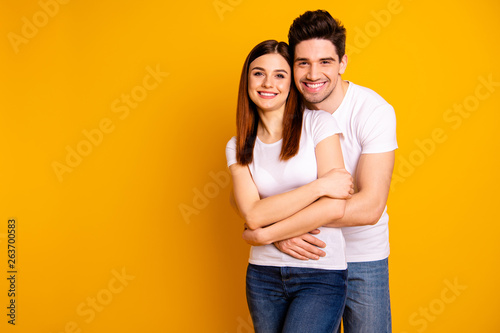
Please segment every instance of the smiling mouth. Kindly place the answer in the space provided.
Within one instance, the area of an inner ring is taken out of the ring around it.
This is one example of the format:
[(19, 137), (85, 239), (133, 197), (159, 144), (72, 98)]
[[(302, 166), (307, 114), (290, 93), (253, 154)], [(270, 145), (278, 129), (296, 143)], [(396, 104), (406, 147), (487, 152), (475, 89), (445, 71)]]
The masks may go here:
[(277, 96), (277, 93), (263, 92), (258, 92), (259, 95), (263, 97), (268, 97), (268, 98)]
[(326, 82), (316, 83), (303, 82), (304, 85), (308, 88), (312, 90), (320, 90), (318, 89), (324, 86)]

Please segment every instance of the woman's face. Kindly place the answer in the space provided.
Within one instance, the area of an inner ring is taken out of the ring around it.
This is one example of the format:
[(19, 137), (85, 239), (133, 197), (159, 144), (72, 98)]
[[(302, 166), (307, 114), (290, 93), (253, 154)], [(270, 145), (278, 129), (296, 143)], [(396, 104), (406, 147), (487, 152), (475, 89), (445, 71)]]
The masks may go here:
[(248, 93), (250, 98), (256, 105), (259, 110), (264, 111), (274, 111), (284, 107), (287, 98), (290, 90), (291, 80), (291, 69), (286, 60), (279, 54), (272, 53), (261, 56), (255, 59), (249, 66), (248, 89)]

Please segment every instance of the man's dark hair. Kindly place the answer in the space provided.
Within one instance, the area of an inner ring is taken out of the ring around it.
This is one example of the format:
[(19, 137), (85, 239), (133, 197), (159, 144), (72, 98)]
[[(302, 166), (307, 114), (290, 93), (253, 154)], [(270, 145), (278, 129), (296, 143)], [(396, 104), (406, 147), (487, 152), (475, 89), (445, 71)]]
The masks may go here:
[(293, 56), (295, 53), (295, 48), (297, 44), (303, 41), (313, 39), (323, 39), (331, 41), (335, 47), (340, 62), (345, 53), (346, 30), (342, 24), (331, 16), (327, 11), (321, 10), (314, 11), (308, 11), (295, 19), (290, 27), (288, 36), (290, 49)]

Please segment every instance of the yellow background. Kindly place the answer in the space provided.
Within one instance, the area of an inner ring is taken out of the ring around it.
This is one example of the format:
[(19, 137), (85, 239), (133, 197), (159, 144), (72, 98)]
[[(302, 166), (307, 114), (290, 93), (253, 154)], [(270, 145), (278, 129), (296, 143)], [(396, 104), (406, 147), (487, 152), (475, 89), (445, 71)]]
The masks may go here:
[[(496, 1), (436, 1), (424, 0), (320, 1), (221, 0), (193, 1), (65, 1), (56, 8), (50, 0), (0, 2), (0, 157), (0, 286), (1, 332), (250, 332), (244, 292), (244, 276), (249, 247), (241, 240), (241, 222), (229, 206), (224, 150), (226, 142), (235, 132), (235, 105), (240, 72), (245, 56), (254, 45), (265, 39), (285, 40), (292, 20), (306, 10), (327, 9), (347, 27), (349, 63), (344, 79), (374, 89), (395, 107), (398, 124), (398, 144), (394, 183), (389, 200), (391, 252), (390, 269), (394, 332), (500, 332), (498, 266), (500, 250), (498, 216), (498, 137), (500, 94), (500, 46), (498, 42), (500, 3)], [(7, 219), (17, 218), (17, 269), (16, 326), (7, 325)], [(59, 180), (53, 167), (54, 161), (66, 165), (67, 149), (83, 148), (87, 155)], [(122, 97), (133, 93), (140, 100), (127, 114), (115, 110)], [(84, 131), (95, 133), (104, 120), (106, 133), (89, 148)], [(154, 81), (147, 70), (159, 70), (163, 75)], [(114, 275), (125, 272), (129, 280), (120, 283)], [(90, 310), (92, 299), (97, 300), (98, 311)], [(453, 106), (467, 110), (461, 114), (453, 113)], [(52, 15), (41, 13), (46, 2)], [(34, 31), (23, 26), (36, 23)]]

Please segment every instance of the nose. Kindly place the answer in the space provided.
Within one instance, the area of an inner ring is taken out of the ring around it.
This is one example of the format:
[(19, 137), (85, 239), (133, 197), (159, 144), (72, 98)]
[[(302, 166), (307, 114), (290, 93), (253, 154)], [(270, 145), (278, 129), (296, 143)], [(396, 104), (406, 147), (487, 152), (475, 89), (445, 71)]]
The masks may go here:
[(262, 84), (262, 86), (268, 88), (273, 87), (273, 82), (271, 77), (270, 76), (266, 76), (263, 81)]
[(320, 73), (316, 63), (314, 63), (310, 65), (309, 70), (306, 77), (309, 80), (314, 81), (319, 79), (320, 77)]

